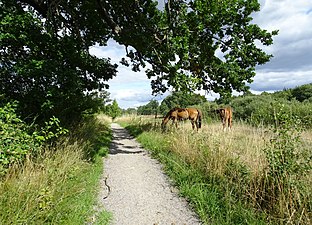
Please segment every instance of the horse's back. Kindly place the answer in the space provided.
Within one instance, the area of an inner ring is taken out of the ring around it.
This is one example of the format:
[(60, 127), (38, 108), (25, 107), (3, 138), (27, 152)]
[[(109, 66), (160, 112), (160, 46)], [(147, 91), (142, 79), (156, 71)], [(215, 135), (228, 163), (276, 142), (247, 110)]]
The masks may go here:
[(187, 108), (187, 110), (189, 114), (189, 118), (192, 119), (198, 119), (196, 118), (201, 117), (201, 113), (200, 110), (199, 110), (196, 108)]
[(225, 108), (227, 113), (227, 114), (229, 118), (232, 118), (233, 111), (231, 107), (227, 107)]
[(182, 120), (187, 119), (189, 118), (189, 113), (187, 109), (183, 108), (179, 108), (177, 111), (177, 114), (179, 119), (184, 119)]

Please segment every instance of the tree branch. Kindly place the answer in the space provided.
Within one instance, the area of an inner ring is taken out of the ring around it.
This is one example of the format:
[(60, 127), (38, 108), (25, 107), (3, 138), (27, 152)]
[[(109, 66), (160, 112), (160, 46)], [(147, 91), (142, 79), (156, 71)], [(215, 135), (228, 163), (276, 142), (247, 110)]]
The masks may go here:
[(97, 0), (99, 12), (102, 17), (107, 24), (108, 24), (115, 34), (119, 35), (120, 31), (121, 33), (121, 28), (116, 24), (106, 10), (103, 6), (101, 2), (101, 0)]
[(41, 15), (45, 18), (47, 17), (48, 10), (48, 6), (44, 4), (44, 1), (38, 0), (19, 0), (19, 2), (27, 4), (31, 6)]

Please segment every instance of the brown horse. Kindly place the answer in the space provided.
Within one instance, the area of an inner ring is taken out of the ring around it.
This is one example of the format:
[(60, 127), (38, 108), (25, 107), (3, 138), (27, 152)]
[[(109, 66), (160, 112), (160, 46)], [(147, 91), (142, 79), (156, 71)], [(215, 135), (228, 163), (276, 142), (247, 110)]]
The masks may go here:
[(191, 120), (191, 122), (193, 130), (195, 129), (195, 124), (196, 126), (197, 132), (199, 128), (201, 128), (202, 113), (199, 109), (193, 108), (181, 108), (175, 107), (168, 112), (164, 118), (161, 125), (163, 129), (164, 129), (169, 120), (171, 119), (176, 126), (177, 128), (177, 122), (183, 120), (187, 120), (187, 119)]
[(226, 107), (224, 108), (216, 109), (215, 112), (217, 112), (219, 115), (221, 119), (223, 125), (223, 129), (225, 132), (226, 128), (226, 124), (228, 127), (230, 131), (232, 127), (232, 108), (230, 107)]

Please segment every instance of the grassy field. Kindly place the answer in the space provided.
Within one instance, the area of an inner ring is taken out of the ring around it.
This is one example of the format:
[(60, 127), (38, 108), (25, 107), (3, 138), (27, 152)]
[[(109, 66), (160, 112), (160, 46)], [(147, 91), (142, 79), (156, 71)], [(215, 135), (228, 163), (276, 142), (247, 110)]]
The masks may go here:
[[(122, 117), (117, 121), (126, 127), (141, 142), (143, 146), (151, 151), (154, 157), (158, 158), (164, 165), (165, 171), (172, 179), (182, 195), (188, 199), (191, 205), (205, 223), (210, 224), (311, 224), (312, 217), (311, 212), (312, 175), (309, 169), (311, 162), (302, 157), (311, 156), (312, 133), (308, 131), (302, 132), (298, 141), (293, 135), (297, 132), (285, 132), (274, 133), (271, 129), (263, 128), (255, 128), (242, 123), (235, 123), (231, 132), (223, 132), (220, 123), (204, 124), (202, 129), (197, 133), (192, 131), (189, 121), (182, 122), (177, 130), (168, 124), (167, 132), (162, 132), (160, 128), (160, 120), (146, 117)], [(284, 158), (289, 157), (287, 162), (280, 163), (278, 158)], [(282, 142), (283, 147), (279, 147)]]
[(111, 138), (111, 132), (109, 127), (109, 123), (105, 117), (99, 116), (97, 121), (93, 120), (89, 121), (68, 137), (56, 144), (55, 147), (47, 149), (36, 159), (28, 159), (23, 165), (12, 167), (6, 177), (2, 178), (0, 182), (0, 224), (72, 224), (74, 225), (94, 222), (96, 224), (107, 224), (111, 215), (100, 208), (96, 208), (99, 180), (102, 173), (103, 165), (102, 156), (107, 153)]

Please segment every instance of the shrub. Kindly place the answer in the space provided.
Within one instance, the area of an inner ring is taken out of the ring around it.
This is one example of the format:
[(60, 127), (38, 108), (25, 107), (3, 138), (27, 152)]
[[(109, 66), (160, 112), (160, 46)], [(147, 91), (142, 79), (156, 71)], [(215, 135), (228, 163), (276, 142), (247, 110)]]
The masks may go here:
[(265, 153), (268, 164), (264, 195), (261, 199), (267, 199), (266, 207), (276, 213), (278, 217), (283, 218), (288, 221), (296, 221), (304, 215), (310, 203), (304, 201), (309, 194), (305, 189), (303, 180), (311, 170), (311, 152), (306, 149), (302, 148), (301, 137), (301, 121), (297, 117), (287, 113), (285, 113), (285, 105), (279, 105), (277, 110), (274, 116), (276, 120), (272, 129), (273, 136), (265, 149)]
[(15, 111), (16, 103), (8, 103), (0, 108), (0, 176), (4, 174), (7, 170), (10, 165), (14, 163), (19, 163), (23, 161), (27, 155), (33, 152), (38, 152), (40, 145), (40, 143), (36, 137), (36, 135), (30, 135), (28, 132), (28, 126), (16, 115)]
[(49, 121), (45, 122), (45, 126), (33, 132), (31, 126), (28, 125), (18, 117), (15, 110), (17, 106), (16, 102), (12, 103), (8, 103), (2, 107), (0, 107), (0, 176), (5, 174), (10, 165), (17, 163), (21, 163), (29, 155), (34, 155), (38, 153), (42, 145), (46, 143), (50, 144), (62, 135), (66, 134), (68, 130), (61, 127), (59, 119), (55, 117), (51, 117)]
[(277, 108), (280, 104), (284, 104), (282, 113), (297, 117), (301, 122), (301, 126), (304, 128), (312, 128), (312, 121), (311, 117), (312, 109), (312, 104), (307, 101), (302, 103), (295, 100), (290, 101), (286, 99), (282, 98), (276, 98), (272, 95), (259, 95), (257, 96), (241, 96), (236, 98), (232, 100), (231, 105), (234, 110), (234, 116), (249, 123), (254, 126), (258, 126), (260, 124), (271, 125), (275, 123), (274, 115)]

